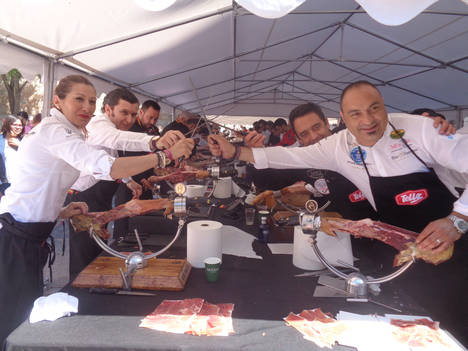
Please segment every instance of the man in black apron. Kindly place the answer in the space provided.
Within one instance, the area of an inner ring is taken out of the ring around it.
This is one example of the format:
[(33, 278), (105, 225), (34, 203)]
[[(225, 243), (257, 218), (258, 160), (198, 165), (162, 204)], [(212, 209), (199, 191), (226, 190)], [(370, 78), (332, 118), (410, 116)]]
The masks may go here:
[[(458, 172), (468, 172), (468, 138), (460, 135), (450, 136), (440, 136), (430, 129), (431, 121), (404, 114), (394, 114), (391, 119), (395, 124), (394, 129), (388, 124), (389, 118), (381, 95), (375, 86), (367, 82), (357, 82), (346, 88), (341, 96), (342, 114), (348, 129), (307, 148), (286, 149), (282, 148), (243, 148), (237, 149), (219, 136), (210, 136), (210, 149), (214, 155), (229, 159), (233, 155), (239, 155), (238, 159), (254, 163), (259, 168), (274, 167), (283, 168), (293, 160), (296, 166), (322, 167), (337, 170), (361, 188), (370, 202), (374, 202), (379, 216), (383, 221), (421, 232), (416, 241), (420, 248), (438, 253), (442, 252), (455, 242), (455, 254), (452, 259), (438, 266), (419, 262), (397, 279), (406, 279), (414, 285), (408, 285), (408, 292), (441, 321), (451, 322), (442, 311), (455, 312), (458, 308), (457, 318), (461, 318), (463, 325), (468, 325), (468, 317), (458, 312), (461, 307), (467, 310), (466, 292), (468, 288), (467, 269), (468, 265), (466, 252), (460, 259), (460, 249), (465, 248), (464, 239), (457, 241), (468, 228), (468, 189), (455, 203), (453, 196), (421, 160), (430, 160), (433, 164), (445, 165)], [(428, 294), (434, 301), (427, 299)], [(405, 137), (405, 127), (408, 131)]]
[[(368, 178), (377, 211), (381, 221), (421, 233), (417, 241), (426, 241), (426, 248), (441, 248), (449, 238), (457, 239), (461, 235), (447, 217), (451, 214), (456, 198), (439, 179), (434, 171), (413, 150), (404, 136), (405, 131), (389, 122), (393, 130), (390, 135), (391, 139), (400, 140), (408, 152), (424, 166), (425, 171), (393, 176), (374, 176), (370, 174), (363, 149), (358, 146), (355, 162), (363, 165)], [(468, 284), (468, 262), (466, 253), (467, 241), (466, 236), (456, 243), (453, 258), (437, 267), (423, 262), (417, 262), (399, 278), (405, 285), (405, 291), (431, 312), (431, 317), (450, 325), (459, 324), (460, 312), (465, 314), (461, 319), (467, 322), (468, 305), (466, 295)], [(371, 145), (380, 139), (378, 132), (380, 128), (378, 117), (374, 120), (364, 117), (358, 124), (362, 114), (387, 115), (378, 110), (383, 102), (379, 92), (371, 85), (362, 83), (346, 88), (342, 95), (342, 116), (351, 132), (356, 136), (359, 143)], [(456, 335), (460, 338), (464, 335)]]

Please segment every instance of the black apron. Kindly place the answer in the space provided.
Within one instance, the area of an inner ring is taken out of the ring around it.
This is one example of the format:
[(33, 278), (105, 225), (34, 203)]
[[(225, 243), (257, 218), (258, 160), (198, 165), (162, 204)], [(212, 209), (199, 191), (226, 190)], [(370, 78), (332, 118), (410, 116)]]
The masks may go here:
[(24, 223), (16, 221), (9, 213), (0, 214), (0, 223), (2, 227), (0, 231), (0, 349), (7, 336), (11, 332), (29, 316), (35, 299), (43, 295), (43, 269), (50, 251), (47, 245), (46, 241), (54, 227), (55, 222)]
[[(451, 212), (456, 198), (439, 179), (436, 174), (411, 148), (403, 137), (401, 137), (402, 142), (408, 149), (430, 172), (417, 172), (398, 176), (380, 177), (370, 175), (360, 146), (358, 150), (366, 172), (368, 176), (371, 190), (373, 195), (376, 207), (380, 220), (386, 223), (405, 228), (420, 233), (431, 221), (448, 216)], [(395, 131), (395, 127), (390, 124)]]
[[(417, 172), (400, 176), (380, 177), (370, 175), (360, 147), (359, 152), (368, 177), (379, 217), (384, 222), (418, 232), (419, 233), (432, 221), (445, 217), (451, 213), (453, 207), (453, 203), (456, 199), (439, 179), (435, 173), (411, 148), (405, 139), (401, 137), (403, 143), (416, 158), (429, 169), (429, 172)], [(397, 278), (404, 284), (406, 293), (415, 299), (418, 303), (428, 310), (432, 318), (441, 322), (441, 327), (446, 323), (455, 323), (452, 319), (460, 321), (460, 313), (468, 326), (468, 300), (465, 295), (468, 288), (468, 255), (466, 255), (467, 241), (466, 235), (455, 243), (455, 249), (452, 258), (445, 262), (436, 266), (419, 260), (415, 263), (404, 273)], [(375, 252), (375, 263), (389, 259), (391, 263), (396, 251), (387, 245), (381, 245), (386, 247), (386, 252)], [(428, 299), (425, 292), (430, 289), (432, 298)], [(385, 273), (396, 270), (390, 267)], [(394, 130), (394, 126), (390, 124)]]
[[(80, 232), (76, 233), (70, 223), (69, 227), (70, 237), (70, 260), (69, 271), (71, 280), (75, 278), (80, 272), (100, 254), (102, 250), (90, 236), (87, 231)], [(88, 206), (89, 212), (98, 212), (112, 210), (112, 199), (120, 183), (116, 181), (105, 181), (101, 180), (93, 186), (82, 192), (75, 193), (67, 195), (66, 203), (75, 202), (85, 202)]]
[(376, 211), (374, 210), (372, 206), (359, 189), (349, 180), (338, 173), (330, 171), (326, 171), (326, 176), (329, 193), (328, 198), (331, 202), (329, 210), (333, 209), (342, 215), (345, 219), (357, 220), (367, 218), (374, 219), (374, 220), (378, 218)]

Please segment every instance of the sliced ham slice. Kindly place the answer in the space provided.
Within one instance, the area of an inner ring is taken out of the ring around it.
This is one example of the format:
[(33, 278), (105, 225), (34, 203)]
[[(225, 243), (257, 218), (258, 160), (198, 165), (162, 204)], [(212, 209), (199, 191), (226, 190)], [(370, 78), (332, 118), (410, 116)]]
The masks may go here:
[(342, 322), (336, 320), (327, 314), (323, 313), (320, 308), (318, 308), (311, 310), (304, 310), (298, 315), (291, 312), (285, 319), (286, 323), (298, 330), (303, 334), (304, 338), (313, 342), (320, 347), (332, 348), (339, 336), (346, 329), (346, 325)]
[(183, 300), (165, 300), (149, 315), (142, 320), (139, 327), (144, 327), (156, 330), (174, 333), (182, 334), (189, 330), (192, 322), (195, 318), (197, 314), (201, 309), (204, 301), (203, 299), (187, 299)]
[(438, 322), (434, 322), (424, 318), (425, 319), (405, 320), (392, 319), (391, 324), (395, 327), (392, 332), (392, 337), (401, 344), (407, 345), (409, 349), (413, 350), (414, 349), (435, 350), (439, 351), (458, 350), (460, 348), (455, 347), (451, 341), (440, 331)]
[(415, 243), (415, 241), (419, 234), (408, 230), (385, 223), (369, 219), (365, 219), (357, 221), (348, 220), (340, 218), (326, 217), (321, 218), (322, 223), (321, 230), (332, 236), (336, 236), (335, 231), (340, 231), (347, 232), (356, 237), (364, 237), (379, 240), (393, 247), (399, 251), (394, 260), (393, 265), (398, 266), (415, 258), (419, 258), (425, 261), (436, 265), (447, 260), (452, 256), (453, 250), (453, 244), (441, 253), (435, 253), (431, 250), (420, 250)]
[(76, 232), (85, 231), (90, 231), (90, 227), (92, 226), (95, 232), (103, 239), (109, 239), (110, 235), (105, 227), (108, 222), (127, 217), (131, 217), (144, 214), (158, 210), (165, 209), (164, 215), (166, 215), (172, 212), (173, 207), (173, 203), (170, 199), (140, 200), (135, 199), (118, 206), (108, 211), (100, 212), (93, 212), (83, 215), (76, 215), (71, 218), (71, 222)]
[(234, 333), (231, 316), (234, 306), (233, 304), (212, 304), (201, 299), (188, 299), (184, 300), (165, 300), (149, 315), (142, 320), (140, 327), (144, 327), (156, 330), (175, 333), (183, 333), (195, 335), (220, 336), (227, 336)]

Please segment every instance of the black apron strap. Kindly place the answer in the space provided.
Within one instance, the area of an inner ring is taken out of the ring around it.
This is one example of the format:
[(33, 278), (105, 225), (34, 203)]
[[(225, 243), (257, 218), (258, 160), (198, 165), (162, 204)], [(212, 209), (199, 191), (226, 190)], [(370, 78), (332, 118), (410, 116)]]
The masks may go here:
[[(401, 136), (401, 139), (402, 141), (412, 154), (427, 168), (430, 169), (430, 167), (419, 157), (409, 145), (405, 139)], [(390, 125), (397, 134), (398, 134), (398, 132), (391, 122), (389, 122)]]

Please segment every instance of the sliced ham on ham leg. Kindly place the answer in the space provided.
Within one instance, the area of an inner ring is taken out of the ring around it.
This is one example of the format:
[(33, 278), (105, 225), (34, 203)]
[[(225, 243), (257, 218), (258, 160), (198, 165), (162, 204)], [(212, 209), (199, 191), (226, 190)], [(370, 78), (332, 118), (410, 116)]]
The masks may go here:
[(415, 258), (419, 258), (425, 261), (436, 265), (447, 260), (452, 256), (453, 250), (453, 244), (441, 253), (435, 253), (431, 250), (420, 250), (416, 245), (415, 241), (419, 234), (408, 230), (377, 221), (366, 219), (355, 221), (338, 218), (328, 217), (321, 217), (321, 230), (330, 235), (336, 236), (335, 231), (340, 231), (347, 232), (356, 237), (364, 237), (379, 240), (397, 249), (399, 252), (395, 257), (393, 265), (399, 266)]
[(164, 215), (167, 215), (171, 213), (173, 209), (173, 203), (170, 199), (140, 200), (135, 199), (118, 206), (108, 211), (100, 212), (91, 212), (87, 214), (76, 215), (71, 218), (71, 222), (76, 232), (85, 231), (90, 231), (90, 227), (92, 226), (95, 232), (103, 239), (109, 239), (110, 235), (106, 229), (106, 224), (115, 220), (127, 217), (132, 217), (163, 209), (165, 209)]

